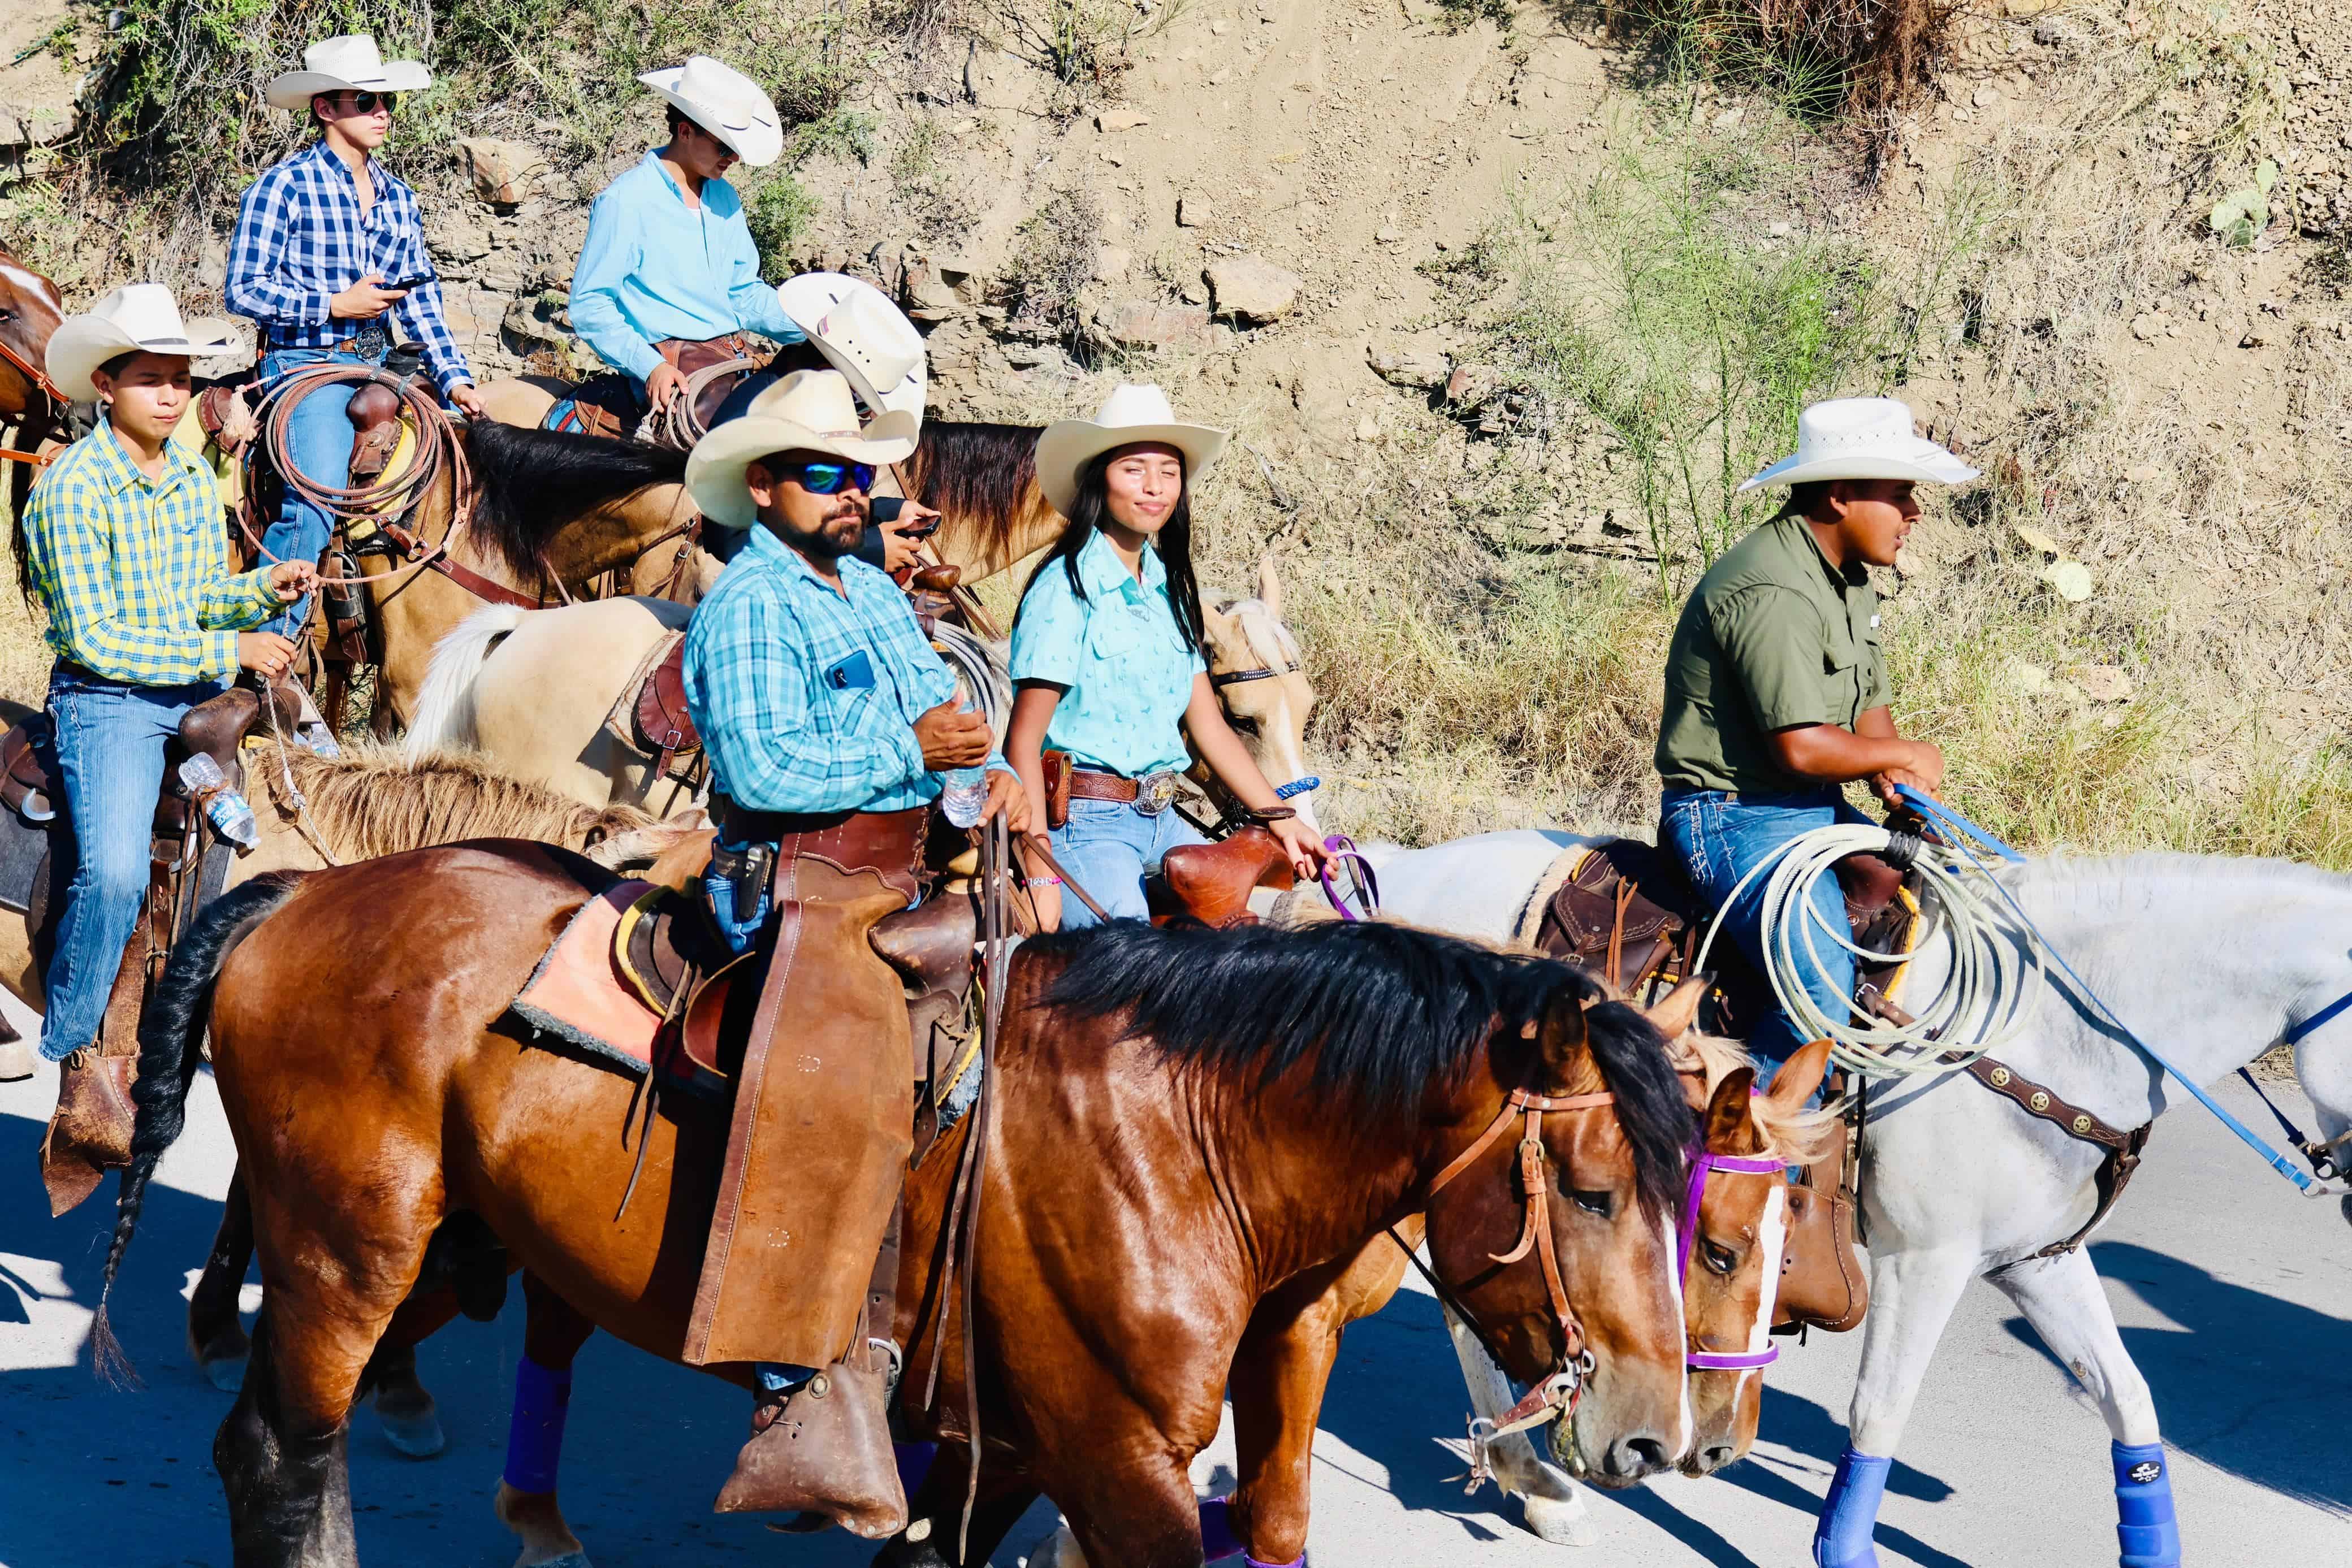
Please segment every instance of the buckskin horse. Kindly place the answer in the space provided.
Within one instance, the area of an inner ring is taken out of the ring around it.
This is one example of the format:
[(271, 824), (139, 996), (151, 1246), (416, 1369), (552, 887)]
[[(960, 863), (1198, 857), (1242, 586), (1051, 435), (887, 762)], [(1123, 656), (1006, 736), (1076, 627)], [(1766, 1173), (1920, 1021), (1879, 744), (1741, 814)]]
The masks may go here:
[[(1203, 1547), (1186, 1465), (1216, 1433), (1227, 1370), (1258, 1300), (1283, 1280), (1355, 1250), (1388, 1223), (1425, 1211), (1433, 1269), (1489, 1326), (1500, 1358), (1565, 1407), (1553, 1444), (1619, 1485), (1672, 1466), (1689, 1444), (1675, 1228), (1693, 1121), (1655, 1028), (1570, 967), (1393, 926), (1333, 926), (1312, 931), (1110, 928), (1031, 940), (1013, 956), (993, 1087), (909, 1177), (895, 1339), (907, 1349), (899, 1410), (919, 1430), (970, 1432), (957, 1413), (972, 1408), (987, 1434), (973, 1544), (982, 1552), (1041, 1490), (1054, 1497), (1097, 1560), (1160, 1568), (1199, 1563)], [(179, 947), (143, 1032), (139, 1125), (108, 1268), (119, 1266), (156, 1160), (175, 1136), (205, 1033), (246, 1172), (267, 1287), (247, 1379), (215, 1445), (239, 1563), (349, 1563), (355, 1559), (342, 1443), (366, 1362), (379, 1342), (430, 1328), (400, 1318), (436, 1228), (469, 1213), (583, 1320), (672, 1360), (680, 1354), (725, 1145), (725, 1109), (665, 1101), (636, 1151), (622, 1142), (637, 1081), (521, 1040), (506, 1011), (546, 949), (610, 873), (549, 846), (489, 841), (252, 883), (210, 905)], [(894, 1561), (938, 1563), (967, 1479), (952, 1448), (919, 1490)], [(976, 1263), (951, 1286), (937, 1270), (962, 1142), (982, 1139)], [(979, 1386), (965, 1388), (964, 1312), (970, 1312)], [(115, 1353), (102, 1300), (94, 1342), (102, 1362)], [(635, 1199), (616, 1221), (615, 1204), (642, 1155)]]

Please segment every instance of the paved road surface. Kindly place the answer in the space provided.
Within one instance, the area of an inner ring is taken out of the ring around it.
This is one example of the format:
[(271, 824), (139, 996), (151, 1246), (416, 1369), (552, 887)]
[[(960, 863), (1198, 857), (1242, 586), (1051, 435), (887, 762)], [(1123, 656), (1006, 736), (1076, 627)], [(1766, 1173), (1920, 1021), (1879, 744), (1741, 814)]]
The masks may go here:
[[(2343, 1446), (2352, 1399), (2352, 1235), (2334, 1203), (2302, 1200), (2194, 1106), (2169, 1113), (2126, 1203), (2094, 1249), (2130, 1346), (2151, 1382), (2179, 1459), (2175, 1479), (2190, 1561), (2206, 1564), (2352, 1562), (2352, 1463)], [(113, 1188), (57, 1222), (47, 1218), (32, 1172), (52, 1082), (0, 1086), (0, 1563), (17, 1568), (227, 1567), (225, 1513), (208, 1448), (229, 1399), (200, 1380), (183, 1344), (181, 1301), (215, 1228), (231, 1155), (208, 1077), (200, 1081), (189, 1135), (164, 1164), (116, 1298), (116, 1322), (148, 1385), (143, 1392), (104, 1393), (76, 1361), (93, 1304)], [(1547, 1546), (1517, 1529), (1494, 1490), (1467, 1500), (1444, 1479), (1462, 1468), (1443, 1439), (1460, 1432), (1465, 1401), (1435, 1302), (1409, 1293), (1348, 1336), (1318, 1447), (1312, 1559), (1318, 1564), (1801, 1567), (1842, 1430), (1861, 1336), (1819, 1336), (1775, 1367), (1755, 1456), (1711, 1481), (1669, 1480), (1597, 1502), (1603, 1544), (1587, 1551)], [(2106, 1434), (2095, 1412), (1993, 1290), (1971, 1287), (1925, 1387), (1880, 1520), (1881, 1562), (1926, 1568), (2102, 1565), (2116, 1560)], [(705, 1511), (743, 1430), (740, 1394), (600, 1338), (583, 1354), (564, 1461), (565, 1504), (599, 1568), (751, 1563), (845, 1568), (871, 1555), (845, 1534), (791, 1540)], [(451, 1448), (429, 1462), (398, 1458), (362, 1415), (351, 1447), (362, 1558), (379, 1568), (507, 1568), (515, 1548), (487, 1506), (499, 1467), (521, 1327), (519, 1293), (497, 1324), (457, 1323), (424, 1347), (421, 1368), (440, 1400)], [(998, 1568), (1016, 1564), (1054, 1521), (1044, 1504), (1010, 1536)], [(1195, 1474), (1212, 1490), (1230, 1486), (1230, 1447), (1221, 1442)], [(2258, 1113), (2242, 1088), (2223, 1093), (2250, 1120)]]

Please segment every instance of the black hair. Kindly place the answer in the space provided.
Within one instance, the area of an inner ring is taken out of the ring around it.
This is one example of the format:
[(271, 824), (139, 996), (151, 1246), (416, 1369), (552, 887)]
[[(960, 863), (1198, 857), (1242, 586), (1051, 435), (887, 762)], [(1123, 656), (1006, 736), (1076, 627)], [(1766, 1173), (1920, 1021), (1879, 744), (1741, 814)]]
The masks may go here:
[(1117, 921), (1085, 930), (1029, 938), (1024, 951), (1068, 960), (1037, 1004), (1095, 1018), (1127, 1013), (1127, 1038), (1146, 1039), (1165, 1056), (1265, 1082), (1311, 1061), (1312, 1083), (1335, 1110), (1394, 1124), (1419, 1110), (1438, 1081), (1459, 1078), (1487, 1039), (1538, 1024), (1557, 1000), (1583, 1003), (1587, 1040), (1633, 1155), (1637, 1194), (1645, 1211), (1671, 1213), (1679, 1199), (1695, 1121), (1657, 1029), (1637, 1009), (1612, 1000), (1591, 976), (1559, 960), (1496, 950), (1451, 936), (1387, 923), (1327, 923), (1293, 930), (1264, 925), (1224, 930)]
[(1809, 518), (1826, 504), (1833, 480), (1813, 480), (1791, 486), (1781, 507), (1771, 520), (1776, 521), (1790, 517)]
[(99, 372), (111, 379), (119, 379), (132, 360), (145, 350), (134, 349), (115, 356), (102, 362), (98, 368)]
[[(1164, 569), (1171, 612), (1180, 636), (1190, 650), (1200, 651), (1205, 644), (1205, 624), (1201, 595), (1192, 561), (1188, 459), (1178, 454), (1182, 481), (1176, 505), (1153, 540)], [(1068, 525), (1034, 570), (1022, 591), (1024, 606), (1029, 591), (1059, 562), (1080, 602), (1087, 599), (1078, 567), (1078, 556), (1091, 538), (1110, 518), (1108, 501), (1107, 469), (1120, 449), (1114, 448), (1091, 459), (1081, 472)]]

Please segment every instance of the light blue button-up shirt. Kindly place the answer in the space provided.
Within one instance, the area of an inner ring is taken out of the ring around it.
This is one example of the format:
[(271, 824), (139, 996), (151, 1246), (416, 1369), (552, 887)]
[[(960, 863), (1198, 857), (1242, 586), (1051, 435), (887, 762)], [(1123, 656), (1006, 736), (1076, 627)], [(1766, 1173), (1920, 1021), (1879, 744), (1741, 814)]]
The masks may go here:
[(1015, 682), (1036, 681), (1066, 687), (1047, 727), (1045, 747), (1068, 752), (1079, 764), (1135, 778), (1187, 766), (1189, 757), (1180, 724), (1204, 662), (1177, 630), (1164, 570), (1155, 547), (1144, 549), (1140, 581), (1129, 570), (1098, 530), (1076, 557), (1085, 598), (1073, 592), (1065, 562), (1051, 559), (1036, 573), (1021, 603), (1012, 638), (1011, 675)]
[(758, 332), (782, 345), (801, 341), (804, 335), (783, 310), (773, 287), (761, 281), (758, 253), (736, 192), (721, 178), (704, 182), (698, 209), (688, 207), (684, 193), (652, 152), (616, 179), (595, 199), (568, 302), (573, 329), (606, 362), (643, 382), (663, 360), (652, 344), (666, 338), (703, 341), (742, 330)]

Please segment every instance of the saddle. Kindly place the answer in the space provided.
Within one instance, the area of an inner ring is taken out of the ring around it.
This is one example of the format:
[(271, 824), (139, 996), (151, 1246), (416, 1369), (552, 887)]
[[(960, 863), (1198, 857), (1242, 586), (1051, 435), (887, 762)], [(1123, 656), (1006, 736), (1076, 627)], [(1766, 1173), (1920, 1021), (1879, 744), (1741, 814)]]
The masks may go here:
[[(577, 383), (550, 409), (543, 426), (615, 440), (630, 439), (645, 428), (647, 409), (637, 380), (621, 371), (604, 371)], [(765, 366), (748, 336), (736, 334), (709, 340), (661, 340), (653, 345), (663, 358), (688, 378), (712, 367), (740, 359), (754, 361), (740, 371), (714, 377), (695, 395), (695, 424), (707, 431), (726, 399), (748, 377)], [(656, 422), (645, 434), (667, 438), (671, 433), (667, 422)]]
[(1265, 828), (1251, 825), (1216, 842), (1177, 847), (1165, 855), (1159, 873), (1147, 881), (1146, 893), (1154, 925), (1186, 920), (1220, 929), (1258, 923), (1248, 908), (1249, 895), (1259, 887), (1287, 891), (1295, 885), (1296, 877), (1286, 852)]
[[(686, 701), (683, 682), (683, 631), (667, 633), (651, 648), (622, 688), (622, 695), (607, 717), (605, 728), (618, 742), (656, 758), (648, 783), (666, 777), (687, 777), (701, 750), (701, 739)], [(682, 758), (687, 768), (674, 772)]]
[[(129, 1092), (137, 1068), (137, 1030), (148, 995), (185, 924), (225, 885), (231, 850), (201, 831), (201, 817), (177, 783), (179, 763), (198, 753), (210, 757), (234, 788), (244, 787), (239, 748), (262, 713), (260, 694), (239, 686), (192, 707), (167, 747), (164, 777), (151, 820), (150, 882), (142, 911), (120, 962), (98, 1040), (68, 1057), (57, 1107), (42, 1146), (42, 1173), (55, 1215), (73, 1207), (95, 1190), (105, 1170), (128, 1164), (131, 1118)], [(0, 738), (0, 904), (24, 914), (32, 937), (37, 971), (45, 970), (55, 944), (53, 906), (73, 857), (72, 828), (62, 789), (56, 783), (49, 716), (36, 711)], [(299, 695), (289, 686), (272, 688), (279, 723), (291, 727), (302, 717)]]

